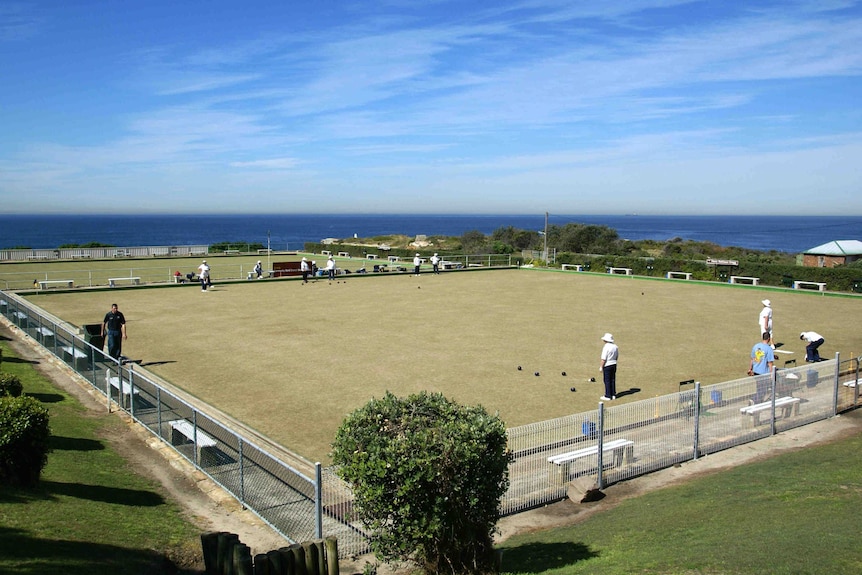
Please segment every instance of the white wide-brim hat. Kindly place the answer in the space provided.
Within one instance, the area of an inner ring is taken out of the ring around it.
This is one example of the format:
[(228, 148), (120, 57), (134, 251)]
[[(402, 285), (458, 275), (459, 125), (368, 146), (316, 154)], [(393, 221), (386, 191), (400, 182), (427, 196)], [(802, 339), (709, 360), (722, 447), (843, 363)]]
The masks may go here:
[(768, 299), (766, 299), (761, 302), (764, 306), (769, 307), (771, 306), (771, 301)]
[(601, 337), (602, 341), (609, 343), (614, 343), (614, 339), (611, 333), (606, 333)]

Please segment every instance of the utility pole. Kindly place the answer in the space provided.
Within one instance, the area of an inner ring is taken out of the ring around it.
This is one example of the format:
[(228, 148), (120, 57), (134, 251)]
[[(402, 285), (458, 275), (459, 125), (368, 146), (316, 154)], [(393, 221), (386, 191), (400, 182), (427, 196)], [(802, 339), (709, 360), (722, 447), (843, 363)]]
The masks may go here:
[(545, 263), (545, 267), (548, 267), (548, 251), (547, 242), (548, 220), (548, 212), (545, 212), (545, 216), (544, 235), (543, 233), (544, 239), (544, 245), (543, 258)]

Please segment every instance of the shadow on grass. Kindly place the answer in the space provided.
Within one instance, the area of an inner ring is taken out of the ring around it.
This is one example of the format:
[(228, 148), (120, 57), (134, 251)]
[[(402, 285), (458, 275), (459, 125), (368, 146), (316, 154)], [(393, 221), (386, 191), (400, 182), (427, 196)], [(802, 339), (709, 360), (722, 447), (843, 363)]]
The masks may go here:
[(29, 393), (29, 392), (24, 394), (35, 399), (42, 403), (57, 403), (62, 402), (66, 397), (60, 394), (50, 393)]
[(502, 571), (520, 573), (540, 573), (569, 566), (581, 561), (597, 557), (599, 554), (582, 543), (572, 542), (560, 543), (562, 542), (548, 543), (533, 542), (515, 547), (505, 547), (502, 559)]
[(618, 392), (616, 397), (618, 398), (623, 397), (629, 395), (633, 395), (640, 392), (642, 390), (639, 388), (630, 388), (630, 389), (620, 392)]
[(57, 575), (133, 573), (192, 573), (177, 568), (171, 561), (161, 554), (151, 550), (137, 549), (87, 542), (45, 539), (30, 536), (22, 530), (0, 527), (0, 571), (4, 570), (2, 565), (14, 566), (14, 573), (24, 575)]
[(151, 362), (143, 362), (140, 360), (138, 360), (139, 365), (144, 366), (152, 366), (163, 365), (172, 363), (176, 363), (176, 360), (153, 361)]
[(56, 436), (52, 435), (49, 440), (50, 447), (54, 450), (75, 451), (99, 451), (105, 449), (104, 443), (98, 440), (79, 438), (74, 437)]
[(39, 361), (35, 360), (29, 360), (20, 358), (13, 356), (4, 356), (2, 361), (5, 363), (11, 363), (36, 365), (40, 363)]
[(53, 481), (41, 480), (38, 485), (30, 489), (22, 488), (7, 488), (0, 491), (0, 503), (23, 503), (36, 500), (51, 500), (62, 496), (91, 501), (134, 507), (156, 507), (165, 503), (165, 499), (159, 494), (153, 491), (118, 488), (79, 483), (66, 483)]

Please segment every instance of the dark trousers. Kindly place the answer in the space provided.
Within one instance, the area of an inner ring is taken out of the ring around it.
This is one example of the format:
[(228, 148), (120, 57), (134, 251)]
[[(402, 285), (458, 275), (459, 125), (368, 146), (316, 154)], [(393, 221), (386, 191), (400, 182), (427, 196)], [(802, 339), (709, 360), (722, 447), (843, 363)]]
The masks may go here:
[(613, 365), (603, 367), (603, 378), (605, 390), (605, 397), (613, 398), (616, 394), (616, 378), (617, 364), (611, 364)]
[(307, 270), (303, 270), (302, 273), (303, 283), (307, 283), (309, 271)]
[(107, 340), (108, 352), (111, 357), (115, 359), (119, 359), (121, 355), (122, 339), (122, 332), (117, 330), (107, 330)]
[(821, 361), (818, 349), (824, 342), (824, 337), (810, 343), (806, 347), (806, 361), (811, 362), (817, 362)]

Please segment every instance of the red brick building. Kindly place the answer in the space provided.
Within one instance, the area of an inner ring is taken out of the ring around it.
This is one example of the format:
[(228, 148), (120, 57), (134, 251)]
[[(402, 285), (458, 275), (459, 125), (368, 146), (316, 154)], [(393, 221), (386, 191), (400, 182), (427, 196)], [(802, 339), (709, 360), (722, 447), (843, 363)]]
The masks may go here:
[(862, 241), (854, 240), (836, 240), (810, 249), (802, 253), (802, 265), (808, 267), (834, 267), (840, 265), (847, 265), (862, 258)]

